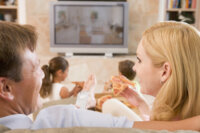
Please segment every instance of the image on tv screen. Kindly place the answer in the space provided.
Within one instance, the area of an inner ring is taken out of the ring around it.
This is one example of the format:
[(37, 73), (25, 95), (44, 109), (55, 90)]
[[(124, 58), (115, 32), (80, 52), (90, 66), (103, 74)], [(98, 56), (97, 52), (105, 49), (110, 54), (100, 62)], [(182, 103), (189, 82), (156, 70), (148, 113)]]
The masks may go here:
[(56, 44), (63, 44), (68, 45), (75, 44), (73, 45), (80, 44), (89, 44), (93, 45), (97, 44), (103, 44), (108, 45), (117, 44), (122, 45), (123, 43), (123, 33), (124, 29), (123, 25), (123, 6), (119, 5), (111, 6), (112, 5), (107, 6), (93, 5), (94, 6), (86, 5), (66, 5), (58, 5), (54, 7), (55, 16), (54, 20), (55, 28), (55, 40)]

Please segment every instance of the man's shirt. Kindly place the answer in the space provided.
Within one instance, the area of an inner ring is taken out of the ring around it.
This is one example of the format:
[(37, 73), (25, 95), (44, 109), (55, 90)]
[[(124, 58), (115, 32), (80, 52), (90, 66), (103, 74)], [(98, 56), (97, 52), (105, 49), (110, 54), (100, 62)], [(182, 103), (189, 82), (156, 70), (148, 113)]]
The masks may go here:
[(129, 121), (124, 117), (114, 117), (108, 114), (103, 114), (98, 112), (90, 111), (83, 109), (77, 109), (75, 106), (71, 105), (58, 105), (56, 106), (52, 106), (41, 110), (37, 117), (35, 121), (33, 123), (31, 120), (28, 116), (21, 114), (12, 115), (1, 118), (0, 119), (0, 124), (12, 129), (35, 129), (52, 128), (56, 128), (75, 127), (110, 127), (127, 128), (131, 128), (133, 125), (133, 121)]

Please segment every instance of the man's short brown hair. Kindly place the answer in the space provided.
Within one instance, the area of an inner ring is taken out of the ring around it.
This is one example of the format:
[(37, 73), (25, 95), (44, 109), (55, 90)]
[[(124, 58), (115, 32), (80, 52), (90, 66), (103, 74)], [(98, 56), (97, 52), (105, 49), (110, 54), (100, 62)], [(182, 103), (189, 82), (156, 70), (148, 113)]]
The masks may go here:
[(9, 78), (17, 82), (21, 80), (21, 73), (22, 63), (21, 54), (26, 50), (24, 49), (28, 49), (33, 52), (35, 50), (36, 46), (37, 39), (37, 35), (34, 28), (32, 26), (28, 25), (20, 25), (15, 23), (7, 22), (0, 21), (0, 77), (4, 77)]
[(118, 68), (120, 73), (126, 77), (130, 80), (133, 80), (135, 78), (136, 74), (137, 73), (133, 70), (133, 66), (136, 64), (132, 61), (130, 60), (123, 60), (125, 61), (120, 61), (119, 64)]

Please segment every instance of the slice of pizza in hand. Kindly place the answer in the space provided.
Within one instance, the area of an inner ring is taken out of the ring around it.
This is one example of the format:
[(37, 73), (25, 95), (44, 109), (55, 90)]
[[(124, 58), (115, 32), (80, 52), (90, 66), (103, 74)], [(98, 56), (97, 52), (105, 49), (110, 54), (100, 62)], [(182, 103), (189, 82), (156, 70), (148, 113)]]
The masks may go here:
[(119, 77), (121, 81), (127, 84), (133, 86), (131, 87), (135, 87), (135, 83), (134, 83), (124, 76), (122, 75), (119, 76)]
[(125, 89), (127, 85), (125, 85), (127, 84), (123, 82), (119, 77), (120, 76), (113, 76), (111, 80), (113, 88), (112, 87), (113, 93), (116, 97), (117, 96)]
[(125, 90), (128, 86), (128, 85), (121, 83), (117, 83), (119, 84), (116, 83), (114, 84), (113, 85), (113, 93), (116, 97), (117, 96)]
[(76, 85), (77, 86), (81, 86), (79, 87), (83, 88), (85, 82), (83, 81), (73, 81), (72, 83)]

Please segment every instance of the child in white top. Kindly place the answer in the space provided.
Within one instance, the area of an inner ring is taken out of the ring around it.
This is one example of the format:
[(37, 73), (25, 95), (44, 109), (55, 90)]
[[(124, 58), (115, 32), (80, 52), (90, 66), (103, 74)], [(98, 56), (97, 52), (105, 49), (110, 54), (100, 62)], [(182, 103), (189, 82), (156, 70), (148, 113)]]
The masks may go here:
[(49, 61), (49, 65), (44, 65), (43, 64), (42, 69), (44, 72), (45, 76), (43, 80), (42, 86), (40, 92), (41, 97), (45, 98), (48, 97), (51, 99), (49, 100), (56, 100), (69, 97), (73, 95), (77, 95), (74, 93), (78, 93), (81, 89), (81, 88), (76, 87), (71, 91), (67, 90), (69, 89), (60, 83), (66, 79), (68, 75), (69, 65), (68, 61), (62, 57), (54, 57)]

